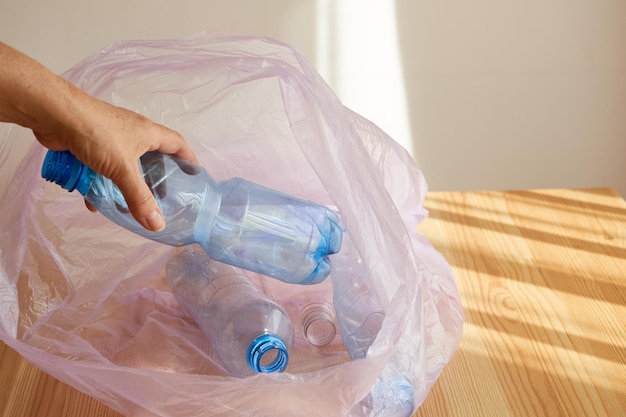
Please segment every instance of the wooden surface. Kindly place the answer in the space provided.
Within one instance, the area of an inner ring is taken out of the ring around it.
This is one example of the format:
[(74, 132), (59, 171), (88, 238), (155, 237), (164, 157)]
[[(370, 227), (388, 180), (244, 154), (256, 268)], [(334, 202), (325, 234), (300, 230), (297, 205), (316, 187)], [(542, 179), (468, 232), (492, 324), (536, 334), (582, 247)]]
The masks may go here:
[[(466, 313), (464, 338), (458, 351), (414, 417), (474, 416), (487, 417), (626, 416), (626, 202), (610, 189), (501, 192), (429, 193), (426, 204), (431, 214), (420, 228), (452, 265)], [(117, 413), (32, 367), (11, 349), (0, 343), (0, 416), (57, 417), (120, 417)]]
[(415, 416), (515, 416), (526, 417), (549, 416), (626, 416), (626, 203), (615, 192), (606, 189), (499, 192), (433, 193), (427, 197), (430, 216), (421, 229), (452, 264), (465, 310), (464, 336), (459, 350)]

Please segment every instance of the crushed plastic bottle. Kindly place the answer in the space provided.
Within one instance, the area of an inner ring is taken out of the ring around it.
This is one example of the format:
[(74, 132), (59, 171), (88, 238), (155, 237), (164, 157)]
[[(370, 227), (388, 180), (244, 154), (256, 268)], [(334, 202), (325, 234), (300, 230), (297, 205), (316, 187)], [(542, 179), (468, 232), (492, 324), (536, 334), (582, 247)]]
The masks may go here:
[[(375, 340), (383, 324), (385, 314), (372, 283), (371, 277), (358, 252), (346, 233), (342, 250), (334, 261), (334, 267), (331, 276), (333, 287), (333, 296), (337, 322), (344, 345), (352, 360), (357, 360), (365, 358), (370, 347)], [(404, 377), (399, 369), (390, 362), (376, 380), (369, 394), (355, 406), (361, 415), (369, 417), (408, 417), (414, 412), (414, 388), (410, 381)]]
[(378, 334), (385, 318), (385, 313), (371, 284), (371, 279), (361, 257), (346, 234), (342, 251), (334, 258), (334, 267), (331, 279), (333, 286), (333, 303), (341, 336), (347, 351), (352, 360), (365, 358), (368, 350)]

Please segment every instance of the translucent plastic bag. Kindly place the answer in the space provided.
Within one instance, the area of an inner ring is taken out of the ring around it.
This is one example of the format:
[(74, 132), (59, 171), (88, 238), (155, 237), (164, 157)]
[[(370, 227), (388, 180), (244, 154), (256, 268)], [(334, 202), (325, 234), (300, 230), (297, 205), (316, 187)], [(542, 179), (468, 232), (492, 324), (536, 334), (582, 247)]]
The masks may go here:
[[(0, 338), (41, 369), (127, 415), (164, 416), (374, 416), (373, 412), (360, 404), (384, 369), (396, 369), (414, 385), (414, 407), (420, 405), (456, 348), (461, 336), (463, 313), (450, 268), (441, 255), (415, 229), (428, 213), (422, 206), (427, 184), (410, 156), (376, 126), (343, 106), (312, 68), (293, 48), (264, 38), (205, 34), (177, 40), (120, 42), (103, 49), (66, 73), (65, 77), (92, 95), (145, 115), (182, 133), (208, 171), (217, 180), (238, 176), (323, 204), (340, 212), (354, 246), (374, 280), (373, 285), (386, 314), (382, 328), (365, 359), (350, 361), (337, 339), (324, 351), (300, 344), (286, 373), (234, 379), (207, 358), (208, 345), (197, 326), (181, 311), (165, 281), (164, 266), (175, 249), (142, 238), (85, 209), (81, 197), (40, 179), (40, 167), (46, 150), (34, 141), (31, 131), (12, 125), (0, 125), (0, 171), (6, 188), (0, 200)], [(266, 293), (297, 311), (302, 300), (329, 298), (330, 280), (309, 288), (256, 277)], [(24, 143), (30, 144), (19, 164), (12, 163)]]

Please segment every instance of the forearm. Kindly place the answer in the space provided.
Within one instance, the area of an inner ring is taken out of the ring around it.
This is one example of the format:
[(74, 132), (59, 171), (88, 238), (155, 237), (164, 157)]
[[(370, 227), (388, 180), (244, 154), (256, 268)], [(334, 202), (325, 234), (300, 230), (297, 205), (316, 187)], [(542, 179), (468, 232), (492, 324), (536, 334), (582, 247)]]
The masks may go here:
[(38, 141), (44, 146), (53, 150), (68, 150), (89, 167), (114, 181), (122, 192), (133, 215), (145, 227), (154, 231), (163, 230), (164, 222), (156, 202), (138, 169), (137, 161), (145, 152), (154, 150), (175, 155), (193, 162), (198, 161), (181, 135), (134, 112), (105, 102), (89, 95), (22, 53), (0, 42), (0, 121), (11, 122), (32, 129)]
[(0, 121), (15, 123), (37, 131), (41, 129), (47, 130), (53, 125), (60, 126), (67, 126), (70, 120), (65, 120), (73, 114), (84, 93), (31, 58), (5, 44), (0, 41)]

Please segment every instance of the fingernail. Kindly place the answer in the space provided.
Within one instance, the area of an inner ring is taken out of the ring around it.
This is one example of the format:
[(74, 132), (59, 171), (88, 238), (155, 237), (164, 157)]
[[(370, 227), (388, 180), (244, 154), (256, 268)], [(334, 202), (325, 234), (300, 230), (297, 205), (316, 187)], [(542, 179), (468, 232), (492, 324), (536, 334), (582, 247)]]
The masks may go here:
[(147, 218), (146, 221), (150, 230), (157, 232), (162, 231), (165, 227), (165, 221), (162, 215), (158, 210), (154, 210)]

